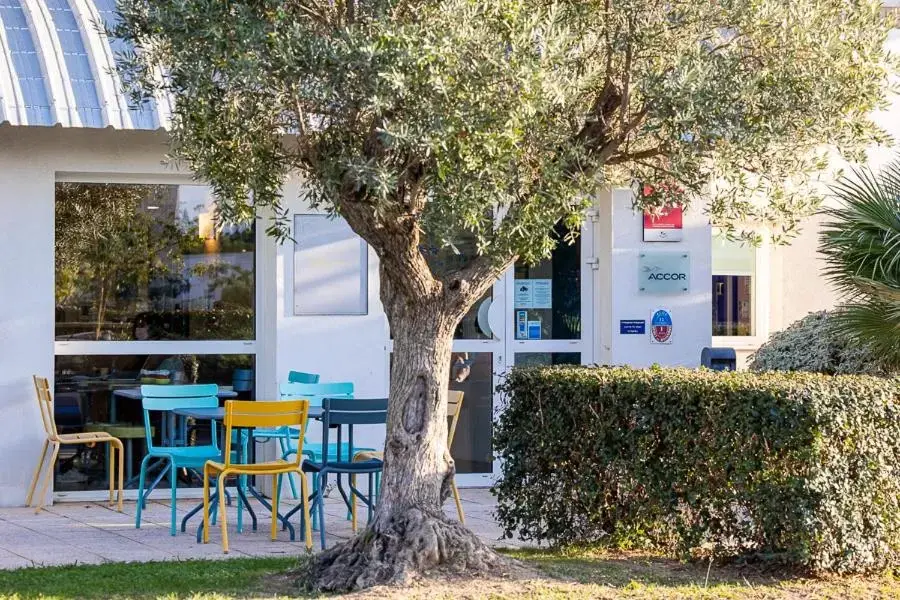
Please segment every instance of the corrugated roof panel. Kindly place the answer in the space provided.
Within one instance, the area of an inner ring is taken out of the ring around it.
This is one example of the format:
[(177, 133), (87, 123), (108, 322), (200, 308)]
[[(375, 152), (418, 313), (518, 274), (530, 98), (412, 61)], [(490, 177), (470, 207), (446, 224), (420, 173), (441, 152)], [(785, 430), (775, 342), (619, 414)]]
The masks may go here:
[[(155, 129), (159, 127), (159, 120), (157, 112), (156, 103), (154, 99), (140, 106), (136, 106), (126, 98), (133, 125), (137, 129)], [(119, 21), (115, 0), (93, 0), (94, 7), (102, 20), (104, 27), (108, 30), (112, 30), (118, 25)], [(117, 37), (105, 36), (108, 42), (117, 63), (120, 57), (133, 49), (129, 43)]]
[(27, 122), (20, 124), (37, 125), (53, 125), (54, 121), (41, 62), (29, 25), (26, 15), (20, 0), (0, 0), (0, 17), (5, 33), (10, 61), (15, 71), (24, 104), (23, 108)]
[(173, 99), (161, 95), (141, 106), (132, 105), (123, 90), (116, 70), (118, 58), (132, 50), (123, 39), (110, 39), (104, 30), (114, 28), (119, 21), (114, 0), (0, 0), (0, 121), (20, 126), (32, 125), (100, 128), (105, 127), (154, 130), (167, 127)]
[(53, 21), (68, 73), (68, 78), (74, 97), (76, 109), (83, 127), (103, 127), (104, 123), (100, 101), (97, 92), (97, 87), (80, 29), (67, 0), (44, 0)]

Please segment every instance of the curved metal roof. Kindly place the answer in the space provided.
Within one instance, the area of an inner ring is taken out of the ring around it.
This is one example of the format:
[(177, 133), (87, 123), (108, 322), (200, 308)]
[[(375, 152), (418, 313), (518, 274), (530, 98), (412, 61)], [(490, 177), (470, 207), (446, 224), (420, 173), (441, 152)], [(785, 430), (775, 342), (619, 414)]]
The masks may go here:
[(25, 126), (51, 126), (153, 130), (167, 127), (171, 113), (171, 100), (163, 96), (139, 107), (131, 106), (121, 87), (116, 71), (116, 56), (129, 48), (122, 39), (110, 39), (103, 31), (116, 25), (115, 0), (0, 0), (0, 123)]

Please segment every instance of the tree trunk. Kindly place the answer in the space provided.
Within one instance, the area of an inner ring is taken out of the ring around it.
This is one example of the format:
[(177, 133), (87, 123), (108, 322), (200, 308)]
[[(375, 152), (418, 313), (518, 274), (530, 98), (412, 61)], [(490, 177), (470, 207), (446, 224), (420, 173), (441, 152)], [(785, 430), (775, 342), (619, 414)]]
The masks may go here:
[(439, 299), (403, 302), (392, 296), (390, 305), (386, 302), (394, 343), (382, 493), (372, 524), (357, 537), (320, 555), (311, 577), (314, 588), (321, 591), (347, 591), (383, 584), (400, 583), (433, 572), (444, 572), (481, 574), (502, 572), (507, 562), (462, 525), (445, 517), (442, 506), (450, 494), (450, 483), (456, 470), (447, 446), (447, 391), (453, 334), (459, 311), (448, 311)]

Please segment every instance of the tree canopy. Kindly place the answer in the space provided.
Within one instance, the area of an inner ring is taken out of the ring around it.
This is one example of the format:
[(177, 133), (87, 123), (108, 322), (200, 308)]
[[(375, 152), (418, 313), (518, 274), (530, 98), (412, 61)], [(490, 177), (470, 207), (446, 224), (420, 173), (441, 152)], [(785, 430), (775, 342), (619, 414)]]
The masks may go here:
[[(819, 200), (811, 181), (835, 149), (856, 160), (865, 146), (885, 139), (868, 115), (883, 104), (890, 66), (883, 49), (887, 28), (876, 2), (841, 0), (735, 0), (658, 2), (654, 0), (367, 0), (155, 1), (119, 0), (123, 23), (116, 32), (138, 48), (125, 68), (128, 81), (143, 93), (162, 87), (177, 97), (174, 129), (176, 153), (216, 187), (226, 219), (246, 219), (265, 207), (276, 209), (270, 233), (287, 234), (280, 194), (285, 175), (295, 171), (305, 178), (304, 192), (312, 205), (348, 213), (352, 203), (365, 205), (372, 224), (410, 217), (435, 240), (447, 245), (464, 234), (475, 237), (480, 251), (499, 257), (540, 258), (554, 245), (548, 225), (564, 218), (575, 226), (587, 195), (598, 186), (667, 182), (680, 192), (669, 199), (686, 203), (703, 197), (714, 222), (726, 228), (759, 219), (776, 225), (776, 236), (792, 234), (798, 219)], [(640, 204), (659, 204), (667, 198), (637, 196)]]

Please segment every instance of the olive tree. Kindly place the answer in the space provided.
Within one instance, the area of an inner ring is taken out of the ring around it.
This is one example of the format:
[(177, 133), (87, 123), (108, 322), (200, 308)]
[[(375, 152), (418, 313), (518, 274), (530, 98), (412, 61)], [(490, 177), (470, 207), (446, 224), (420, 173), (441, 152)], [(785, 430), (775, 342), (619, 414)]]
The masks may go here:
[[(797, 219), (817, 204), (815, 180), (835, 150), (855, 159), (866, 145), (885, 139), (867, 115), (883, 103), (890, 66), (883, 51), (887, 28), (877, 6), (865, 0), (172, 0), (118, 0), (121, 22), (114, 33), (135, 47), (122, 68), (125, 85), (140, 95), (155, 91), (174, 95), (173, 155), (187, 162), (218, 193), (222, 221), (268, 218), (268, 232), (284, 240), (290, 234), (281, 192), (287, 176), (303, 177), (303, 197), (312, 206), (341, 216), (379, 255), (381, 298), (394, 341), (382, 493), (373, 523), (359, 536), (316, 557), (314, 586), (332, 591), (401, 580), (436, 569), (486, 571), (503, 565), (499, 558), (463, 526), (445, 519), (441, 511), (455, 467), (447, 449), (446, 394), (453, 328), (514, 260), (538, 261), (574, 235), (556, 237), (557, 227), (576, 233), (595, 189), (636, 183), (636, 207), (650, 209), (702, 200), (714, 222), (752, 239), (743, 224), (764, 220), (779, 240), (795, 232)], [(464, 239), (476, 248), (475, 257), (444, 273), (432, 270), (419, 248), (427, 236), (430, 244), (453, 248)]]

